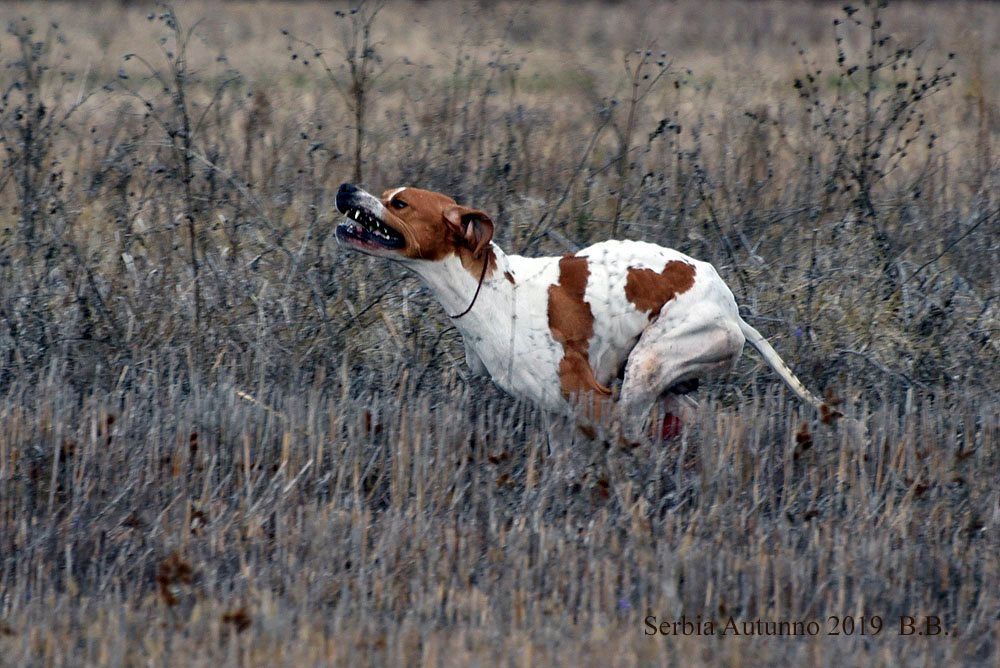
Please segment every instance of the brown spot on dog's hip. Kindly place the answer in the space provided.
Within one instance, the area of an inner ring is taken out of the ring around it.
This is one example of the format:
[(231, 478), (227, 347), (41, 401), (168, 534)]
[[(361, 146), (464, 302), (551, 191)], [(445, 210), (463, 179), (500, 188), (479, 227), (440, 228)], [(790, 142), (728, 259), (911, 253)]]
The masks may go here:
[(647, 312), (650, 320), (654, 320), (667, 302), (690, 289), (694, 285), (695, 267), (687, 262), (673, 260), (666, 263), (661, 273), (647, 268), (629, 267), (625, 290), (626, 297), (638, 310)]

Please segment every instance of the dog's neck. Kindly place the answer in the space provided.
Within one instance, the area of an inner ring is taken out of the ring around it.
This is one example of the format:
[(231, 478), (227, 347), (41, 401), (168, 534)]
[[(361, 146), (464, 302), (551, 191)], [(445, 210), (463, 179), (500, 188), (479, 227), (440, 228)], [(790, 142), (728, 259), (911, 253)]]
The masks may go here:
[[(413, 263), (408, 267), (422, 278), (449, 316), (456, 316), (465, 312), (473, 304), (467, 314), (454, 320), (461, 330), (469, 329), (502, 315), (510, 309), (509, 295), (513, 288), (508, 257), (499, 247), (491, 243), (481, 258), (473, 261), (470, 257), (450, 255), (439, 261)], [(480, 276), (482, 276), (482, 288), (479, 289)], [(484, 262), (486, 269), (483, 275)]]

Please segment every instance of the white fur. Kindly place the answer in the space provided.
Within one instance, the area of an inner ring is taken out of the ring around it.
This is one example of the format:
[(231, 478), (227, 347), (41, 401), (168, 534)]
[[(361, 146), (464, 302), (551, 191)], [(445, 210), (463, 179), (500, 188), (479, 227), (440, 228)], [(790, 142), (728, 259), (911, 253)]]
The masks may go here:
[[(464, 338), (468, 364), (473, 371), (486, 373), (503, 389), (512, 395), (530, 400), (550, 410), (563, 410), (567, 405), (562, 396), (557, 371), (563, 351), (549, 330), (547, 316), (548, 286), (558, 281), (558, 258), (529, 258), (505, 255), (495, 244), (497, 267), (484, 281), (478, 298), (469, 313), (452, 321)], [(437, 262), (409, 261), (403, 262), (424, 280), (448, 314), (457, 314), (467, 308), (477, 288), (477, 281), (462, 264), (456, 255)], [(513, 285), (505, 278), (504, 272), (512, 273), (515, 281)]]

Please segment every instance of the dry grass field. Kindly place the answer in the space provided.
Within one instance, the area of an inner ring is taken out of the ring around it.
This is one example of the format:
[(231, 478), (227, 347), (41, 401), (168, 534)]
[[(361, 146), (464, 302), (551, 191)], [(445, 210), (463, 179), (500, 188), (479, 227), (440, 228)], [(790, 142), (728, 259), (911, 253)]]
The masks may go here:
[[(1000, 651), (1000, 456), (998, 448), (1000, 369), (1000, 4), (987, 3), (678, 2), (368, 2), (355, 11), (339, 3), (0, 3), (0, 388), (0, 665), (621, 665), (996, 665)], [(746, 319), (766, 335), (806, 384), (837, 400), (846, 420), (823, 426), (752, 353), (725, 379), (701, 387), (699, 419), (676, 441), (608, 450), (467, 372), (459, 334), (419, 282), (396, 266), (339, 250), (333, 238), (335, 189), (347, 180), (377, 191), (406, 183), (444, 191), (495, 216), (499, 244), (513, 253), (559, 254), (611, 236), (650, 240), (713, 262), (736, 293)]]

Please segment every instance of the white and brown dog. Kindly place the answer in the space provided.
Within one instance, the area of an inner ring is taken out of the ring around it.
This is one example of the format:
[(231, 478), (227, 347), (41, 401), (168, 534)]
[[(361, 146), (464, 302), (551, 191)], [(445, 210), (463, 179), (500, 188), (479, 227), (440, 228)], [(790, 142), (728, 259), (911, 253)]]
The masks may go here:
[(833, 412), (795, 377), (769, 343), (740, 317), (734, 297), (713, 266), (668, 248), (639, 241), (604, 241), (567, 256), (532, 258), (506, 254), (492, 242), (494, 223), (485, 212), (459, 205), (444, 194), (408, 187), (387, 190), (380, 199), (352, 185), (344, 183), (336, 196), (337, 209), (347, 217), (337, 228), (338, 242), (367, 254), (397, 261), (423, 278), (464, 338), (467, 363), (476, 374), (488, 374), (506, 393), (529, 400), (552, 412), (569, 413), (584, 406), (591, 416), (609, 415), (613, 380), (622, 379), (617, 413), (632, 436), (640, 432), (652, 405), (663, 399), (668, 411), (661, 435), (672, 436), (679, 426), (676, 414), (686, 412), (686, 394), (706, 374), (732, 368), (747, 340), (798, 396), (828, 417)]

